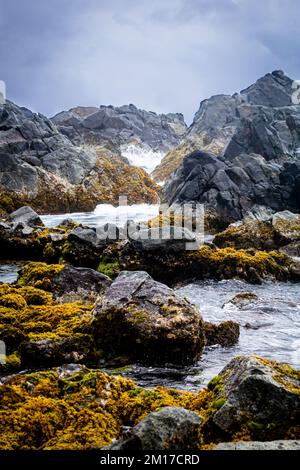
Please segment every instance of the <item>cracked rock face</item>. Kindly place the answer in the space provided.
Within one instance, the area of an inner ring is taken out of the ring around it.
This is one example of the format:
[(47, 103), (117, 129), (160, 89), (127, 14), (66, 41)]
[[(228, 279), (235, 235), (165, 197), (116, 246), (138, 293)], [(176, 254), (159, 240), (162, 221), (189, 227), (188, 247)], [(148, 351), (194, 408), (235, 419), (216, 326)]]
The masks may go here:
[(178, 296), (174, 291), (163, 284), (155, 281), (145, 272), (131, 272), (123, 271), (107, 290), (105, 296), (99, 300), (94, 312), (95, 320), (95, 335), (98, 339), (98, 343), (113, 356), (126, 355), (145, 364), (163, 364), (167, 363), (180, 364), (191, 363), (200, 356), (204, 343), (204, 329), (202, 317), (198, 310), (186, 300)]
[(122, 145), (133, 143), (148, 146), (152, 149), (157, 151), (166, 151), (178, 145), (181, 137), (186, 130), (186, 125), (182, 114), (171, 113), (163, 115), (159, 115), (155, 113), (139, 109), (132, 104), (119, 107), (108, 106), (92, 107), (78, 107), (59, 113), (51, 119), (58, 127), (60, 131), (76, 144), (103, 145), (107, 145), (119, 152)]
[[(300, 171), (299, 149), (300, 145), (300, 104), (293, 104), (293, 81), (281, 71), (276, 71), (259, 79), (256, 83), (240, 93), (232, 96), (218, 95), (202, 102), (193, 122), (181, 144), (174, 152), (177, 165), (172, 171), (177, 170), (164, 188), (164, 200), (169, 203), (194, 201), (205, 203), (207, 210), (215, 211), (216, 217), (228, 223), (241, 219), (254, 206), (262, 206), (275, 211), (290, 210), (296, 212), (300, 211), (299, 193)], [(178, 156), (182, 147), (181, 165)], [(171, 160), (171, 152), (166, 158)], [(159, 172), (157, 167), (155, 174)]]
[(257, 438), (262, 440), (268, 435), (268, 440), (285, 437), (288, 430), (299, 424), (300, 414), (300, 376), (299, 372), (281, 364), (263, 359), (249, 356), (234, 358), (221, 372), (219, 382), (220, 386), (216, 394), (217, 400), (221, 405), (213, 417), (213, 422), (219, 429), (231, 435), (237, 432), (244, 427), (251, 431)]
[(34, 209), (44, 213), (59, 212), (73, 212), (79, 210), (93, 210), (98, 203), (105, 202), (117, 203), (121, 186), (132, 202), (157, 202), (156, 186), (142, 169), (138, 169), (129, 165), (118, 155), (107, 148), (95, 149), (73, 143), (68, 136), (62, 134), (54, 123), (41, 114), (36, 114), (27, 109), (20, 107), (9, 101), (4, 104), (0, 104), (0, 212), (10, 212), (22, 206), (31, 204)]

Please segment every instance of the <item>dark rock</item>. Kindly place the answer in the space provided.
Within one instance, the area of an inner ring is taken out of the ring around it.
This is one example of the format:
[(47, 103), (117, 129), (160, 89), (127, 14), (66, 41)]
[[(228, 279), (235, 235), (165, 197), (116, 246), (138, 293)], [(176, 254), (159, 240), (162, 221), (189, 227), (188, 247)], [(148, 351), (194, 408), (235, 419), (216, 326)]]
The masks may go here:
[(242, 428), (247, 428), (253, 440), (271, 440), (285, 438), (287, 432), (299, 423), (300, 415), (300, 373), (288, 366), (256, 357), (236, 357), (224, 368), (219, 377), (219, 382), (223, 384), (216, 393), (216, 401), (219, 405), (217, 410), (212, 419), (215, 426), (231, 436)]
[(204, 325), (206, 342), (206, 346), (219, 345), (223, 347), (228, 347), (232, 346), (238, 342), (240, 333), (240, 328), (238, 323), (233, 321), (226, 321), (219, 324), (214, 324), (209, 322), (205, 322)]
[(7, 220), (12, 223), (12, 231), (15, 232), (21, 231), (20, 232), (25, 235), (33, 232), (35, 228), (39, 227), (40, 228), (45, 227), (41, 219), (38, 215), (32, 208), (28, 206), (24, 206), (14, 212), (10, 214)]
[[(203, 203), (208, 211), (226, 225), (241, 218), (255, 206), (262, 206), (277, 211), (290, 210), (299, 213), (299, 189), (300, 167), (299, 155), (300, 141), (300, 106), (293, 104), (292, 95), (294, 91), (292, 87), (293, 81), (281, 72), (276, 71), (258, 80), (255, 84), (240, 93), (232, 96), (218, 95), (202, 102), (193, 122), (181, 144), (173, 153), (178, 163), (177, 170), (172, 178), (168, 178), (163, 191), (165, 201), (171, 203), (193, 201)], [(181, 160), (177, 156), (182, 146)], [(202, 152), (189, 152), (200, 148)], [(171, 153), (165, 157), (171, 159)]]
[(199, 245), (197, 241), (196, 235), (185, 228), (170, 226), (170, 227), (142, 229), (139, 230), (130, 234), (130, 243), (133, 250), (142, 251), (154, 251), (161, 250), (164, 252), (175, 252), (185, 250), (193, 246), (195, 250)]
[[(221, 226), (241, 219), (249, 213), (254, 206), (266, 206), (275, 212), (287, 209), (294, 211), (300, 210), (299, 201), (297, 193), (298, 181), (300, 174), (300, 162), (287, 162), (281, 166), (265, 160), (262, 156), (254, 154), (242, 154), (231, 160), (222, 160), (210, 154), (200, 151), (196, 151), (186, 157), (172, 179), (163, 189), (164, 198), (169, 204), (190, 202), (192, 201), (204, 204), (206, 212), (214, 214)], [(285, 177), (289, 172), (289, 178)]]
[(78, 301), (85, 302), (91, 305), (100, 295), (104, 295), (105, 291), (111, 284), (111, 280), (106, 276), (92, 269), (86, 268), (80, 268), (67, 265), (52, 279), (52, 288), (54, 293), (55, 299), (61, 303), (66, 303)]
[(291, 257), (300, 257), (300, 241), (296, 241), (298, 242), (289, 243), (291, 244), (286, 245), (279, 250)]
[(22, 358), (22, 365), (25, 367), (48, 367), (61, 364), (72, 363), (85, 363), (90, 359), (91, 353), (91, 339), (89, 335), (79, 333), (69, 337), (58, 339), (48, 339), (36, 341), (28, 341), (20, 344), (19, 350)]
[(149, 450), (153, 451), (160, 450), (187, 450), (196, 449), (200, 441), (200, 428), (202, 420), (198, 414), (179, 407), (166, 407), (159, 411), (151, 413), (138, 424), (124, 435), (124, 437), (104, 449), (109, 450)]
[(67, 239), (67, 243), (64, 248), (64, 258), (71, 263), (78, 266), (86, 266), (96, 268), (99, 261), (100, 256), (107, 245), (108, 241), (98, 236), (96, 229), (81, 227), (77, 227), (68, 234)]
[(179, 364), (192, 363), (200, 356), (204, 344), (203, 321), (200, 312), (187, 301), (175, 294), (173, 290), (162, 284), (155, 281), (145, 272), (122, 272), (108, 289), (105, 295), (96, 306), (94, 313), (95, 319), (95, 331), (99, 346), (113, 357), (127, 355), (133, 359), (152, 366), (156, 364), (162, 365), (168, 363)]
[[(93, 210), (99, 202), (117, 203), (121, 180), (131, 202), (157, 202), (158, 198), (155, 185), (143, 170), (130, 167), (120, 156), (116, 151), (112, 152), (108, 147), (92, 149), (91, 146), (75, 146), (69, 138), (61, 133), (53, 122), (40, 114), (36, 114), (7, 101), (0, 106), (0, 212), (7, 213), (15, 209), (28, 204), (40, 212), (46, 213), (68, 212)], [(135, 183), (142, 189), (137, 193)]]
[(154, 112), (150, 112), (139, 109), (131, 104), (127, 106), (116, 107), (110, 106), (101, 106), (98, 108), (78, 107), (59, 113), (51, 119), (58, 127), (61, 132), (66, 135), (76, 144), (104, 145), (108, 144), (120, 152), (120, 146), (132, 143), (140, 145), (146, 145), (155, 150), (167, 150), (177, 145), (186, 130), (186, 126), (182, 114), (174, 114), (158, 115)]

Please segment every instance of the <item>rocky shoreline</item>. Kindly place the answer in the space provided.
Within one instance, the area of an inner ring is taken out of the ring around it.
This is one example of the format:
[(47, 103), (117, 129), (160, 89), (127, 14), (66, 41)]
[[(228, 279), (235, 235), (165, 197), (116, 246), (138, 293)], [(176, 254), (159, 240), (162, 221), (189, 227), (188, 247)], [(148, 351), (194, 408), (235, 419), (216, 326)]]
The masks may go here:
[[(128, 378), (119, 376), (124, 366), (133, 362), (149, 366), (186, 365), (195, 363), (205, 347), (216, 344), (227, 348), (239, 340), (239, 325), (230, 319), (220, 324), (208, 323), (196, 307), (171, 288), (178, 283), (191, 279), (222, 279), (239, 278), (256, 283), (266, 278), (299, 281), (299, 267), (296, 261), (280, 251), (283, 242), (249, 249), (246, 236), (234, 238), (235, 231), (264, 223), (269, 226), (271, 222), (247, 221), (215, 236), (216, 244), (206, 244), (197, 251), (185, 252), (184, 243), (193, 240), (193, 233), (186, 233), (182, 240), (138, 240), (134, 237), (124, 240), (101, 239), (98, 231), (67, 221), (53, 229), (46, 228), (36, 212), (24, 206), (1, 222), (1, 257), (14, 254), (14, 258), (30, 261), (22, 267), (14, 284), (0, 284), (0, 338), (6, 345), (7, 361), (1, 365), (1, 449), (104, 449), (119, 450), (169, 449), (202, 450), (223, 448), (223, 442), (284, 441), (287, 448), (295, 446), (300, 438), (300, 372), (289, 366), (254, 356), (235, 357), (205, 388), (195, 392), (183, 391), (160, 387), (145, 390)], [(282, 215), (273, 218), (273, 229), (285, 235), (286, 244), (297, 239), (297, 216)], [(232, 304), (244, 303), (254, 299), (245, 294), (231, 299)], [(151, 221), (140, 225), (141, 230), (157, 230)], [(102, 369), (116, 367), (109, 375)], [(235, 248), (234, 239), (244, 242)], [(123, 428), (130, 428), (124, 435)]]
[[(218, 95), (202, 102), (191, 126), (187, 128), (181, 114), (158, 115), (132, 106), (75, 107), (50, 119), (7, 101), (0, 105), (0, 259), (21, 263), (17, 279), (11, 283), (0, 283), (0, 346), (5, 348), (0, 361), (0, 450), (149, 450), (298, 449), (300, 445), (300, 375), (297, 356), (289, 361), (296, 367), (256, 355), (255, 335), (250, 353), (232, 357), (241, 337), (265, 326), (256, 316), (255, 321), (235, 321), (245, 316), (246, 308), (259, 302), (258, 295), (249, 287), (282, 283), (287, 291), (300, 283), (300, 206), (299, 191), (300, 105), (293, 102), (293, 81), (281, 71), (273, 71), (245, 90), (231, 96)], [(137, 223), (128, 220), (123, 227), (108, 223), (94, 228), (67, 219), (51, 229), (42, 222), (41, 214), (93, 210), (98, 203), (117, 204), (120, 193), (128, 195), (128, 203), (158, 204), (161, 196), (171, 211), (171, 217), (163, 212), (153, 219)], [(143, 368), (186, 368), (195, 366), (205, 355), (209, 359), (217, 347), (229, 363), (203, 387), (186, 390), (161, 385), (154, 387), (141, 386), (126, 374), (126, 368), (133, 364)], [(225, 299), (223, 320), (215, 324), (184, 290), (189, 283), (212, 282), (240, 282), (248, 288)], [(205, 243), (193, 225), (187, 230), (176, 211), (188, 202), (193, 211), (199, 203), (205, 206), (204, 226), (211, 236)], [(129, 146), (155, 154), (167, 153), (151, 177), (143, 168), (132, 166), (123, 151)], [(282, 312), (296, 329), (299, 298), (294, 294), (295, 302), (285, 298), (291, 309)], [(246, 313), (278, 312), (273, 306), (277, 292), (270, 291), (266, 306)], [(237, 309), (235, 317), (230, 315), (229, 305)], [(291, 326), (286, 336), (292, 341)], [(154, 180), (165, 183), (162, 189)], [(162, 237), (164, 229), (170, 236)]]

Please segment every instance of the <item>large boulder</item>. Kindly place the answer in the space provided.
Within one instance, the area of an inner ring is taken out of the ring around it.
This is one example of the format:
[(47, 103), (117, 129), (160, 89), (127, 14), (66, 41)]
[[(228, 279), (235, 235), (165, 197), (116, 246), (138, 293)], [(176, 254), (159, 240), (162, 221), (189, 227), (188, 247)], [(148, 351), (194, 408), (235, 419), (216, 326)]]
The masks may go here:
[(271, 440), (284, 438), (293, 432), (293, 428), (299, 424), (300, 414), (300, 372), (288, 366), (264, 359), (250, 356), (242, 356), (234, 359), (224, 368), (218, 377), (214, 379), (211, 387), (215, 392), (215, 406), (217, 410), (212, 417), (213, 425), (226, 434), (233, 436), (242, 430), (254, 440)]
[(113, 356), (125, 355), (146, 364), (154, 365), (155, 364), (162, 365), (167, 363), (180, 364), (192, 363), (200, 356), (204, 343), (203, 320), (198, 310), (186, 300), (177, 295), (173, 290), (162, 284), (153, 280), (146, 272), (122, 272), (108, 289), (105, 295), (97, 304), (94, 311), (96, 336), (99, 346)]
[(131, 234), (129, 243), (134, 251), (144, 251), (151, 252), (159, 250), (161, 252), (176, 252), (194, 247), (194, 249), (199, 245), (196, 234), (185, 228), (173, 226), (158, 228), (160, 227), (149, 228), (143, 228)]
[(7, 220), (13, 224), (13, 228), (15, 229), (18, 227), (22, 226), (23, 230), (28, 227), (32, 229), (38, 227), (45, 227), (39, 215), (29, 206), (24, 206), (10, 214)]
[(196, 449), (200, 442), (200, 428), (202, 420), (200, 416), (194, 412), (178, 407), (166, 407), (159, 411), (151, 413), (138, 424), (134, 427), (120, 439), (104, 449), (109, 450), (128, 451), (132, 450), (136, 451), (139, 450), (143, 451), (148, 450), (154, 451), (161, 450), (187, 450)]

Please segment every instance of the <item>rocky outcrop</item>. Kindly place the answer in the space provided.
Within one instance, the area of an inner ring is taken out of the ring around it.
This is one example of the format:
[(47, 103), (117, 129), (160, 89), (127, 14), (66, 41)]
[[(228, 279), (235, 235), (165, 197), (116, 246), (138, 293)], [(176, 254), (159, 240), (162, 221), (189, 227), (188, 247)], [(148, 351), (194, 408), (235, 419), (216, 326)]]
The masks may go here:
[(186, 125), (182, 114), (171, 114), (173, 113), (159, 115), (155, 113), (139, 109), (132, 104), (119, 107), (108, 106), (92, 107), (77, 107), (60, 113), (53, 117), (52, 120), (61, 132), (77, 145), (104, 146), (113, 149), (116, 153), (120, 152), (122, 146), (133, 144), (147, 147), (157, 151), (166, 151), (178, 145), (181, 137), (186, 130)]
[(178, 168), (178, 164), (193, 150), (200, 149), (214, 154), (231, 158), (242, 153), (255, 153), (260, 154), (268, 159), (276, 156), (281, 157), (286, 154), (296, 156), (299, 142), (299, 105), (294, 105), (293, 95), (295, 91), (293, 87), (293, 80), (288, 77), (281, 71), (274, 71), (261, 78), (248, 88), (231, 96), (221, 94), (202, 101), (192, 123), (179, 146), (167, 154), (153, 174), (157, 180), (166, 180)]
[(267, 215), (261, 219), (253, 217), (249, 217), (231, 225), (224, 231), (218, 234), (214, 238), (214, 244), (220, 247), (234, 247), (238, 249), (246, 248), (252, 248), (266, 250), (281, 249), (288, 252), (294, 247), (296, 248), (300, 241), (300, 218), (299, 214), (295, 214), (288, 211), (283, 211), (271, 215)]
[(183, 408), (173, 407), (166, 407), (159, 411), (151, 413), (138, 424), (134, 427), (121, 439), (113, 443), (104, 450), (121, 450), (125, 451), (134, 450), (150, 450), (154, 451), (159, 450), (184, 450), (195, 449), (200, 443), (201, 416), (193, 412), (188, 411)]
[(233, 436), (244, 429), (244, 434), (251, 436), (251, 440), (268, 440), (281, 439), (292, 434), (299, 424), (300, 412), (300, 378), (299, 371), (294, 370), (288, 366), (261, 358), (244, 356), (233, 359), (220, 374), (218, 379), (215, 378), (211, 387), (214, 391), (218, 410), (213, 415), (212, 420), (215, 426), (227, 435)]
[(153, 280), (146, 272), (122, 272), (108, 289), (104, 297), (98, 302), (94, 311), (96, 335), (99, 347), (115, 357), (125, 355), (146, 364), (181, 364), (192, 363), (200, 356), (204, 343), (203, 321), (201, 315), (194, 306), (176, 294), (173, 290), (162, 284)]
[(164, 199), (170, 204), (176, 203), (193, 202), (204, 204), (207, 220), (211, 219), (211, 226), (224, 227), (230, 223), (241, 219), (258, 206), (270, 208), (274, 212), (288, 210), (296, 212), (300, 211), (299, 199), (300, 160), (288, 160), (282, 165), (266, 159), (260, 155), (254, 154), (241, 154), (231, 160), (217, 157), (212, 154), (200, 151), (196, 151), (186, 157), (172, 179), (163, 189)]
[(167, 248), (163, 248), (164, 243), (157, 244), (157, 249), (148, 250), (137, 250), (130, 240), (122, 244), (110, 259), (115, 261), (121, 270), (143, 270), (148, 272), (154, 279), (172, 286), (182, 282), (190, 282), (195, 280), (214, 279), (220, 280), (225, 279), (239, 278), (252, 283), (260, 283), (262, 279), (299, 280), (299, 271), (297, 263), (283, 253), (248, 250), (237, 250), (233, 248), (218, 249), (212, 246), (205, 245), (190, 251), (183, 249), (172, 250), (170, 244)]
[(58, 130), (54, 123), (42, 115), (32, 113), (29, 109), (21, 108), (6, 100), (5, 104), (0, 105), (0, 212), (10, 212), (24, 205), (30, 204), (34, 209), (44, 213), (59, 212), (70, 212), (80, 210), (93, 210), (98, 203), (104, 202), (117, 203), (121, 187), (123, 192), (132, 202), (157, 202), (158, 198), (156, 186), (142, 169), (130, 166), (121, 158), (107, 149), (92, 149), (74, 144)]
[[(226, 224), (240, 219), (255, 206), (264, 206), (275, 211), (290, 210), (299, 213), (299, 189), (300, 167), (299, 155), (300, 141), (300, 104), (293, 104), (293, 81), (280, 71), (276, 71), (258, 80), (255, 84), (238, 94), (232, 96), (218, 95), (202, 102), (193, 122), (181, 144), (174, 152), (174, 161), (178, 162), (180, 153), (183, 160), (173, 177), (166, 185), (164, 191), (164, 199), (170, 203), (176, 202), (195, 201), (205, 204), (207, 211), (211, 211), (220, 222)], [(162, 172), (165, 163), (163, 159), (161, 166)], [(172, 160), (171, 155), (167, 155), (168, 161)], [(201, 148), (201, 152), (191, 151)], [(159, 167), (154, 173), (159, 175)]]

